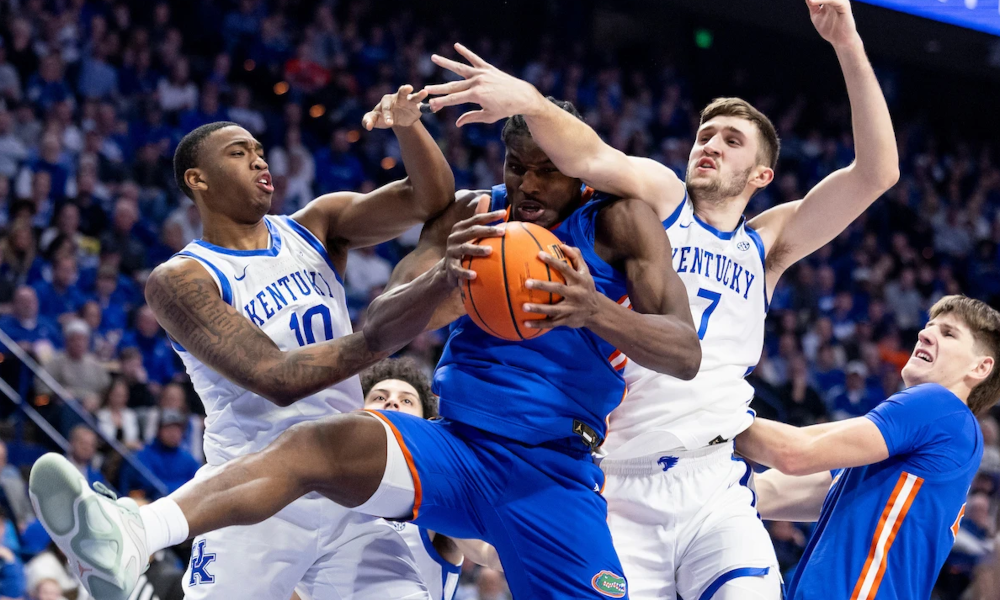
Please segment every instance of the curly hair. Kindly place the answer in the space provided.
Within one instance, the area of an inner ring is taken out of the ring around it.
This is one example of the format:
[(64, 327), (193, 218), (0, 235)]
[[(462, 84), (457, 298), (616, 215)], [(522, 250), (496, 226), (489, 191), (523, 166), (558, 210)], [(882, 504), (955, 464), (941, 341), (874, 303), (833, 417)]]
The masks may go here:
[(390, 379), (394, 379), (408, 383), (417, 391), (423, 411), (424, 417), (428, 419), (438, 416), (438, 397), (432, 393), (430, 381), (420, 368), (416, 361), (408, 357), (382, 360), (360, 374), (363, 394), (366, 398), (373, 387), (380, 382)]

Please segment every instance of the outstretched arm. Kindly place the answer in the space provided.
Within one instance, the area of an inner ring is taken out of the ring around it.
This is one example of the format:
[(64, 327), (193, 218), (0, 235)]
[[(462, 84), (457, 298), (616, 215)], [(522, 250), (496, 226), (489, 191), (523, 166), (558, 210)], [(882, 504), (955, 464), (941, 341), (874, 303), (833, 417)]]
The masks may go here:
[(889, 449), (880, 429), (873, 421), (865, 416), (841, 421), (800, 428), (757, 417), (752, 426), (736, 438), (736, 448), (739, 453), (756, 462), (774, 468), (788, 475), (802, 476), (836, 469), (856, 467), (881, 462), (889, 457)]
[(595, 249), (602, 258), (625, 274), (632, 310), (597, 292), (588, 268), (579, 251), (565, 245), (561, 247), (572, 263), (571, 267), (543, 252), (543, 260), (566, 276), (567, 284), (528, 280), (529, 287), (559, 294), (563, 300), (553, 305), (527, 304), (525, 310), (546, 315), (548, 319), (525, 322), (528, 328), (586, 327), (614, 346), (630, 359), (650, 369), (686, 380), (692, 379), (698, 372), (701, 362), (701, 346), (693, 323), (685, 287), (672, 266), (669, 240), (649, 207), (638, 200), (620, 200), (601, 210), (597, 222)]
[(856, 159), (852, 164), (829, 175), (806, 194), (802, 200), (787, 203), (766, 211), (751, 221), (750, 225), (760, 233), (767, 251), (769, 294), (786, 268), (829, 242), (839, 234), (898, 180), (899, 174), (897, 147), (888, 107), (856, 29), (849, 0), (807, 0), (812, 20), (820, 35), (833, 45), (842, 69), (851, 106)]
[(426, 97), (426, 92), (412, 93), (412, 86), (404, 85), (397, 93), (386, 95), (375, 109), (364, 116), (363, 123), (366, 129), (391, 127), (399, 142), (402, 160), (407, 170), (407, 177), (381, 187), (367, 194), (351, 192), (336, 192), (319, 197), (292, 217), (326, 242), (329, 251), (374, 245), (394, 238), (413, 226), (421, 224), (447, 207), (454, 197), (454, 175), (436, 142), (420, 122), (419, 102)]
[(147, 301), (168, 334), (194, 356), (231, 381), (283, 407), (346, 379), (396, 351), (421, 332), (437, 306), (453, 289), (442, 268), (435, 268), (373, 301), (369, 309), (369, 317), (362, 332), (284, 352), (265, 334), (235, 308), (223, 301), (214, 281), (200, 264), (191, 259), (174, 258), (155, 269), (148, 279), (145, 292)]
[(833, 480), (830, 473), (826, 471), (804, 476), (793, 476), (784, 474), (774, 468), (754, 476), (755, 489), (758, 497), (757, 509), (762, 519), (774, 521), (807, 522), (814, 522), (818, 520), (825, 500)]
[(593, 188), (619, 196), (639, 199), (651, 205), (661, 221), (671, 214), (684, 197), (685, 189), (683, 182), (667, 167), (651, 159), (628, 156), (604, 142), (590, 126), (544, 98), (533, 85), (499, 70), (462, 45), (455, 44), (456, 50), (469, 61), (469, 66), (434, 54), (432, 62), (465, 78), (451, 83), (427, 86), (424, 91), (441, 96), (428, 101), (435, 112), (443, 107), (469, 103), (479, 104), (482, 109), (462, 114), (457, 125), (481, 122), (489, 123), (518, 114), (523, 115), (534, 139), (559, 170), (565, 175), (580, 179)]
[[(482, 197), (482, 193), (464, 190), (456, 193), (455, 201), (446, 210), (426, 223), (422, 230), (417, 246), (396, 265), (385, 288), (388, 291), (413, 280), (421, 274), (426, 272), (446, 256), (448, 239), (456, 224), (477, 214), (486, 212), (489, 206), (489, 196)], [(436, 330), (449, 324), (465, 314), (465, 310), (460, 291), (455, 288), (447, 300), (441, 303), (427, 326), (427, 330)]]

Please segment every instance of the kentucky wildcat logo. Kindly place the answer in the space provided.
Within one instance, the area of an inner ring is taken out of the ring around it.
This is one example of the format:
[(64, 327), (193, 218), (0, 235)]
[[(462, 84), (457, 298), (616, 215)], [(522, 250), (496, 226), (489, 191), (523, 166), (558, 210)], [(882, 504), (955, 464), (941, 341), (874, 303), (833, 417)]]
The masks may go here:
[(592, 579), (592, 587), (603, 595), (613, 598), (623, 598), (626, 593), (626, 581), (624, 578), (604, 569)]

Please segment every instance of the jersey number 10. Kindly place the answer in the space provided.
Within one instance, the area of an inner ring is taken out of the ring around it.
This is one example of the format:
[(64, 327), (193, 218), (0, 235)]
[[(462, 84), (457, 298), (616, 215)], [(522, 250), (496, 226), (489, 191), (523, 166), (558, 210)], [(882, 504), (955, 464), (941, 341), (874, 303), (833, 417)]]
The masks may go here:
[(309, 309), (302, 315), (301, 322), (297, 313), (292, 313), (290, 324), (290, 329), (295, 333), (297, 341), (301, 347), (316, 342), (313, 326), (313, 318), (318, 315), (322, 318), (323, 325), (325, 336), (327, 341), (333, 339), (332, 320), (330, 310), (326, 305), (320, 304)]

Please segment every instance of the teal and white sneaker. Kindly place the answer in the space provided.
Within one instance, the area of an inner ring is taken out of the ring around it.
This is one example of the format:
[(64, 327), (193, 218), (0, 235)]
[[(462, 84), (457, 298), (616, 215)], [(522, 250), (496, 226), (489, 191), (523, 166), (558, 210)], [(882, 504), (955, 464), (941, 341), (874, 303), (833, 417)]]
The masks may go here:
[(48, 452), (33, 465), (29, 480), (29, 495), (37, 515), (52, 539), (68, 558), (69, 567), (96, 600), (127, 600), (148, 565), (145, 531), (135, 502), (129, 498), (116, 499), (115, 494), (99, 483), (91, 490), (82, 474), (63, 456)]

